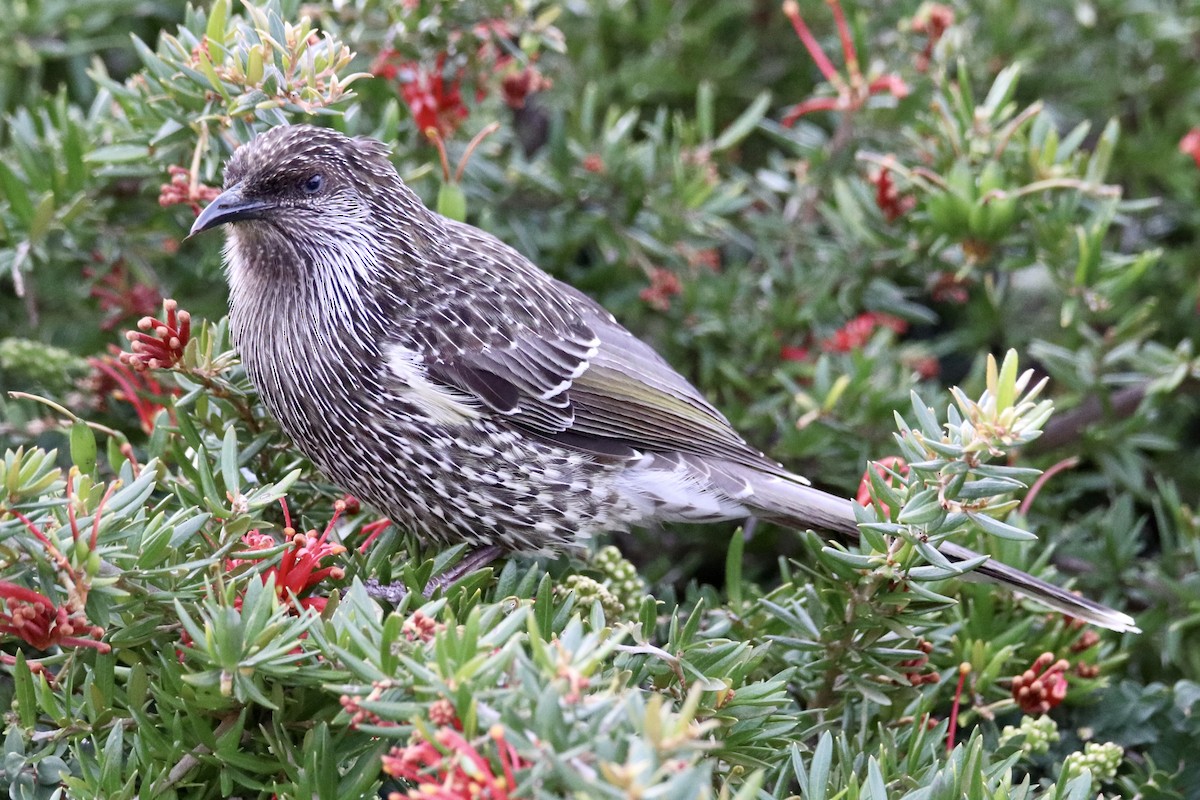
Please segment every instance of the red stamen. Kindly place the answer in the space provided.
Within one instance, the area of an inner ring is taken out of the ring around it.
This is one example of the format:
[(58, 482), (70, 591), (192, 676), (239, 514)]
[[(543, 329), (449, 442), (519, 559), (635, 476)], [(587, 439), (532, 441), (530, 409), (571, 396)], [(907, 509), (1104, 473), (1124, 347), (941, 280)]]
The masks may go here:
[(822, 74), (839, 92), (846, 89), (845, 83), (836, 70), (821, 46), (814, 37), (801, 16), (798, 4), (793, 0), (785, 0), (782, 6), (783, 13), (788, 17), (796, 33)]
[(967, 662), (962, 662), (959, 667), (959, 676), (948, 726), (947, 739), (947, 753), (952, 752), (954, 747), (956, 732), (958, 724), (958, 717), (961, 699), (964, 687), (966, 675), (971, 671), (971, 665)]

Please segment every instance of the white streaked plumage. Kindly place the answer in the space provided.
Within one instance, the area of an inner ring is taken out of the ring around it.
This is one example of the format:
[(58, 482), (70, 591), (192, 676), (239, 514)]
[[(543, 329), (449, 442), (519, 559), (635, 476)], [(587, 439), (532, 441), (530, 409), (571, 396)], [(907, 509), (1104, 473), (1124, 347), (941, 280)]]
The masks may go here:
[[(690, 383), (587, 296), (555, 280), (495, 237), (427, 210), (398, 177), (381, 143), (305, 126), (274, 128), (236, 152), (226, 171), (226, 191), (198, 217), (193, 232), (231, 222), (227, 250), (231, 325), (248, 374), (284, 430), (333, 482), (376, 506), (398, 524), (434, 541), (543, 553), (582, 547), (596, 535), (658, 520), (724, 520), (752, 514), (799, 528), (815, 527), (852, 539), (859, 535), (851, 502), (820, 491), (748, 445)], [(1131, 618), (1010, 568), (988, 561), (974, 575), (1009, 586), (1063, 612), (1118, 630), (1134, 629)], [(974, 556), (963, 548), (942, 547), (955, 562)]]

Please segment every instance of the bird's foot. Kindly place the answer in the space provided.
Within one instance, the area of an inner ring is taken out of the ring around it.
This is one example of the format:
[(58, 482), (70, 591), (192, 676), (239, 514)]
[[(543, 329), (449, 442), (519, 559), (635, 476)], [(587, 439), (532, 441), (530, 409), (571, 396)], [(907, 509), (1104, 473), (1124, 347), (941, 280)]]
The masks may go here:
[[(488, 565), (502, 554), (503, 550), (500, 546), (491, 545), (472, 551), (462, 560), (446, 571), (432, 578), (424, 588), (423, 595), (428, 598), (438, 590), (452, 585), (465, 576)], [(373, 578), (366, 581), (365, 586), (368, 595), (395, 605), (409, 592), (407, 588), (401, 581), (385, 585)]]
[(409, 591), (403, 582), (395, 582), (385, 585), (381, 584), (377, 578), (370, 578), (363, 584), (367, 595), (375, 599), (384, 601), (392, 605), (397, 605)]

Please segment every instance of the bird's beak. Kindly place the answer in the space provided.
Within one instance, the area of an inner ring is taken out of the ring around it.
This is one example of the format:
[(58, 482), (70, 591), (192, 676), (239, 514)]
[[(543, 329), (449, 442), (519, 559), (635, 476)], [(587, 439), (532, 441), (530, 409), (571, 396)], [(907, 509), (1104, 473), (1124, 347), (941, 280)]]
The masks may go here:
[(225, 224), (244, 220), (261, 218), (273, 205), (269, 203), (244, 197), (241, 184), (237, 184), (223, 192), (199, 214), (189, 232), (189, 238), (209, 229)]

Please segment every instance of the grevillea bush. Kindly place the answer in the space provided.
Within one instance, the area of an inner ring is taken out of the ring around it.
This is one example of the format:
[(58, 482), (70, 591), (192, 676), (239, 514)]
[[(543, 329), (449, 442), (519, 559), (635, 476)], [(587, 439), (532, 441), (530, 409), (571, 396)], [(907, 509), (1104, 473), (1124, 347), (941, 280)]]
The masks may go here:
[[(1153, 8), (1109, 0), (1063, 6), (703, 0), (629, 2), (203, 2), (85, 2), (7, 7), (0, 70), (0, 607), (0, 693), (6, 713), (0, 783), (12, 798), (628, 798), (1190, 798), (1200, 795), (1200, 544), (1196, 326), (1200, 288), (1200, 83), (1195, 82), (1196, 2)], [(586, 559), (508, 559), (426, 597), (419, 590), (465, 552), (432, 549), (326, 481), (295, 451), (257, 401), (228, 334), (218, 237), (184, 240), (194, 214), (219, 190), (223, 161), (259, 130), (301, 119), (388, 141), (398, 170), (432, 207), (496, 233), (555, 274), (597, 297), (705, 391), (752, 441), (823, 487), (860, 501), (863, 542), (853, 548), (766, 525), (675, 527), (611, 538)], [(964, 578), (932, 545), (960, 542), (1136, 615), (1142, 634), (1100, 632)], [(367, 581), (400, 582), (412, 590), (393, 607), (368, 596)]]

